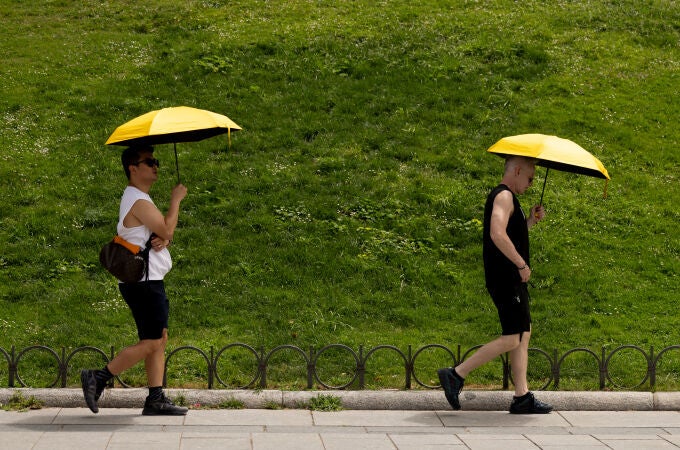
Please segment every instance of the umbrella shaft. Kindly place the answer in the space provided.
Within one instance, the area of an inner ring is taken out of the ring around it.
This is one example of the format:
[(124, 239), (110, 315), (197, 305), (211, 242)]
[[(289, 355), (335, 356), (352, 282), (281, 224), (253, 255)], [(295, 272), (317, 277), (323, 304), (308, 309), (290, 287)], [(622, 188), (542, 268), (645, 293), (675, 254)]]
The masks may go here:
[(541, 195), (539, 203), (539, 205), (543, 206), (543, 198), (546, 185), (547, 181), (548, 175), (550, 168), (547, 168), (545, 177), (544, 181)]
[(177, 183), (178, 184), (180, 184), (180, 177), (178, 161), (178, 157), (176, 147), (176, 143), (173, 143), (174, 145), (175, 161), (176, 165)]

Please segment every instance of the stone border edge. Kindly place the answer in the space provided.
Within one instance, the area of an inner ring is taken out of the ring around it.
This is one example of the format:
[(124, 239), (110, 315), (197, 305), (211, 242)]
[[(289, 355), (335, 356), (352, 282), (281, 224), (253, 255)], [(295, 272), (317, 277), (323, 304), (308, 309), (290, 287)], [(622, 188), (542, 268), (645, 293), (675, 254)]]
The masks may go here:
[[(332, 396), (340, 399), (343, 409), (354, 410), (451, 410), (441, 390), (403, 390), (321, 391), (239, 390), (175, 389), (167, 389), (166, 393), (172, 399), (182, 397), (186, 405), (216, 406), (229, 401), (248, 409), (305, 408), (313, 398), (320, 396)], [(536, 396), (543, 401), (550, 403), (559, 411), (680, 411), (680, 392), (644, 392), (562, 391), (536, 391)], [(65, 388), (54, 389), (44, 388), (0, 388), (0, 403), (5, 404), (18, 392), (25, 398), (33, 397), (47, 407), (62, 407), (67, 408), (86, 407), (81, 389)], [(512, 399), (512, 391), (482, 391), (468, 390), (461, 393), (462, 411), (506, 411)], [(99, 403), (103, 408), (141, 408), (147, 393), (146, 388), (115, 388), (106, 390)]]

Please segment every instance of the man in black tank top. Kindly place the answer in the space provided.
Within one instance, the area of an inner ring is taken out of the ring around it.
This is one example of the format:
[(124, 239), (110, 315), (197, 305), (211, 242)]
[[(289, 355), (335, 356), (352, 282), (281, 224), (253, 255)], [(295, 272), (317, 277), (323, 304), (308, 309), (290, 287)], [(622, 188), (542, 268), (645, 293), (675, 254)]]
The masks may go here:
[(532, 185), (535, 169), (535, 161), (514, 155), (506, 160), (504, 175), (500, 184), (492, 190), (487, 199), (485, 207), (483, 239), (483, 253), (486, 287), (497, 309), (503, 334), (479, 349), (470, 357), (454, 368), (439, 369), (438, 375), (448, 401), (455, 410), (460, 409), (459, 395), (467, 373), (509, 351), (515, 393), (510, 408), (511, 413), (525, 414), (550, 413), (552, 406), (538, 401), (528, 389), (527, 376), (528, 348), (531, 331), (531, 322), (527, 284), (531, 276), (528, 229), (544, 218), (545, 212), (542, 206), (537, 205), (532, 208), (529, 217), (525, 216), (516, 196), (524, 193)]

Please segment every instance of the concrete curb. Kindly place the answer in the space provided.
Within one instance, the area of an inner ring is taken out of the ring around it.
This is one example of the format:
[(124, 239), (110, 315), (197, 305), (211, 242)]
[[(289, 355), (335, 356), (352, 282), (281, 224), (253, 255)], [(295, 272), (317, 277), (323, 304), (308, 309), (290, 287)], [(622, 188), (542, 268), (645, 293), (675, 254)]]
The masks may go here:
[[(422, 390), (403, 391), (399, 390), (361, 391), (310, 391), (167, 389), (166, 393), (172, 399), (182, 396), (187, 405), (215, 406), (228, 401), (240, 402), (244, 407), (250, 409), (305, 408), (312, 398), (320, 396), (332, 396), (340, 398), (344, 410), (450, 410), (441, 390)], [(553, 405), (556, 410), (589, 411), (680, 411), (680, 392), (643, 392), (541, 391), (536, 393), (537, 397)], [(5, 404), (18, 392), (25, 398), (33, 397), (48, 407), (85, 407), (82, 390), (69, 388), (51, 389), (21, 388), (1, 388), (0, 393), (0, 403)], [(464, 411), (490, 411), (507, 410), (512, 397), (512, 391), (484, 391), (466, 390), (461, 393), (461, 401)], [(148, 391), (144, 388), (115, 388), (106, 390), (98, 405), (104, 408), (141, 408)]]

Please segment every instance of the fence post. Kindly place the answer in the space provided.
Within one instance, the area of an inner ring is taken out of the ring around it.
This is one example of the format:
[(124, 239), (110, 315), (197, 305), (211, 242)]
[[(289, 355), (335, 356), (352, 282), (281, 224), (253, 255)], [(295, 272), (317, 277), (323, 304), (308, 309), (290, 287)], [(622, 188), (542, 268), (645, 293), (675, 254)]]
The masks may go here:
[(66, 354), (65, 347), (62, 346), (61, 353), (61, 359), (59, 362), (59, 369), (61, 380), (61, 388), (65, 388), (67, 384), (67, 377), (68, 371), (65, 362), (66, 358)]
[[(113, 389), (115, 380), (117, 377), (117, 376), (113, 376), (108, 382), (108, 386)], [(114, 346), (112, 344), (110, 348), (110, 353), (111, 357), (110, 357), (109, 361), (113, 360), (115, 356), (114, 350)]]
[(359, 389), (365, 389), (365, 363), (363, 355), (363, 345), (359, 345), (359, 360), (357, 368), (358, 377), (359, 381)]
[(656, 380), (656, 362), (655, 360), (653, 346), (650, 346), (650, 354), (648, 362), (648, 371), (650, 383), (650, 390), (654, 391)]
[(266, 366), (264, 350), (264, 347), (260, 347), (260, 358), (259, 365), (258, 369), (260, 373), (260, 387), (263, 389), (267, 388), (266, 387), (266, 370), (267, 370)]
[(214, 384), (214, 374), (216, 371), (216, 363), (214, 357), (214, 347), (212, 344), (210, 347), (210, 360), (208, 368), (208, 389), (212, 389)]
[(554, 388), (557, 389), (559, 388), (560, 374), (560, 370), (558, 356), (558, 350), (554, 349), (553, 369)]
[(603, 390), (605, 386), (606, 377), (608, 369), (606, 365), (606, 350), (604, 344), (601, 349), (600, 373), (599, 379), (600, 385), (600, 390)]
[(414, 365), (412, 357), (412, 346), (408, 344), (408, 351), (407, 360), (405, 363), (405, 370), (406, 374), (405, 381), (405, 389), (411, 389), (411, 385), (413, 369)]
[(310, 346), (309, 357), (309, 361), (307, 367), (307, 389), (313, 389), (313, 381), (314, 377), (313, 377), (315, 370), (315, 364), (314, 360), (315, 354), (314, 346)]
[(10, 388), (14, 387), (14, 379), (15, 381), (17, 367), (16, 366), (16, 354), (15, 347), (16, 346), (12, 345), (9, 366), (9, 375), (8, 384)]

